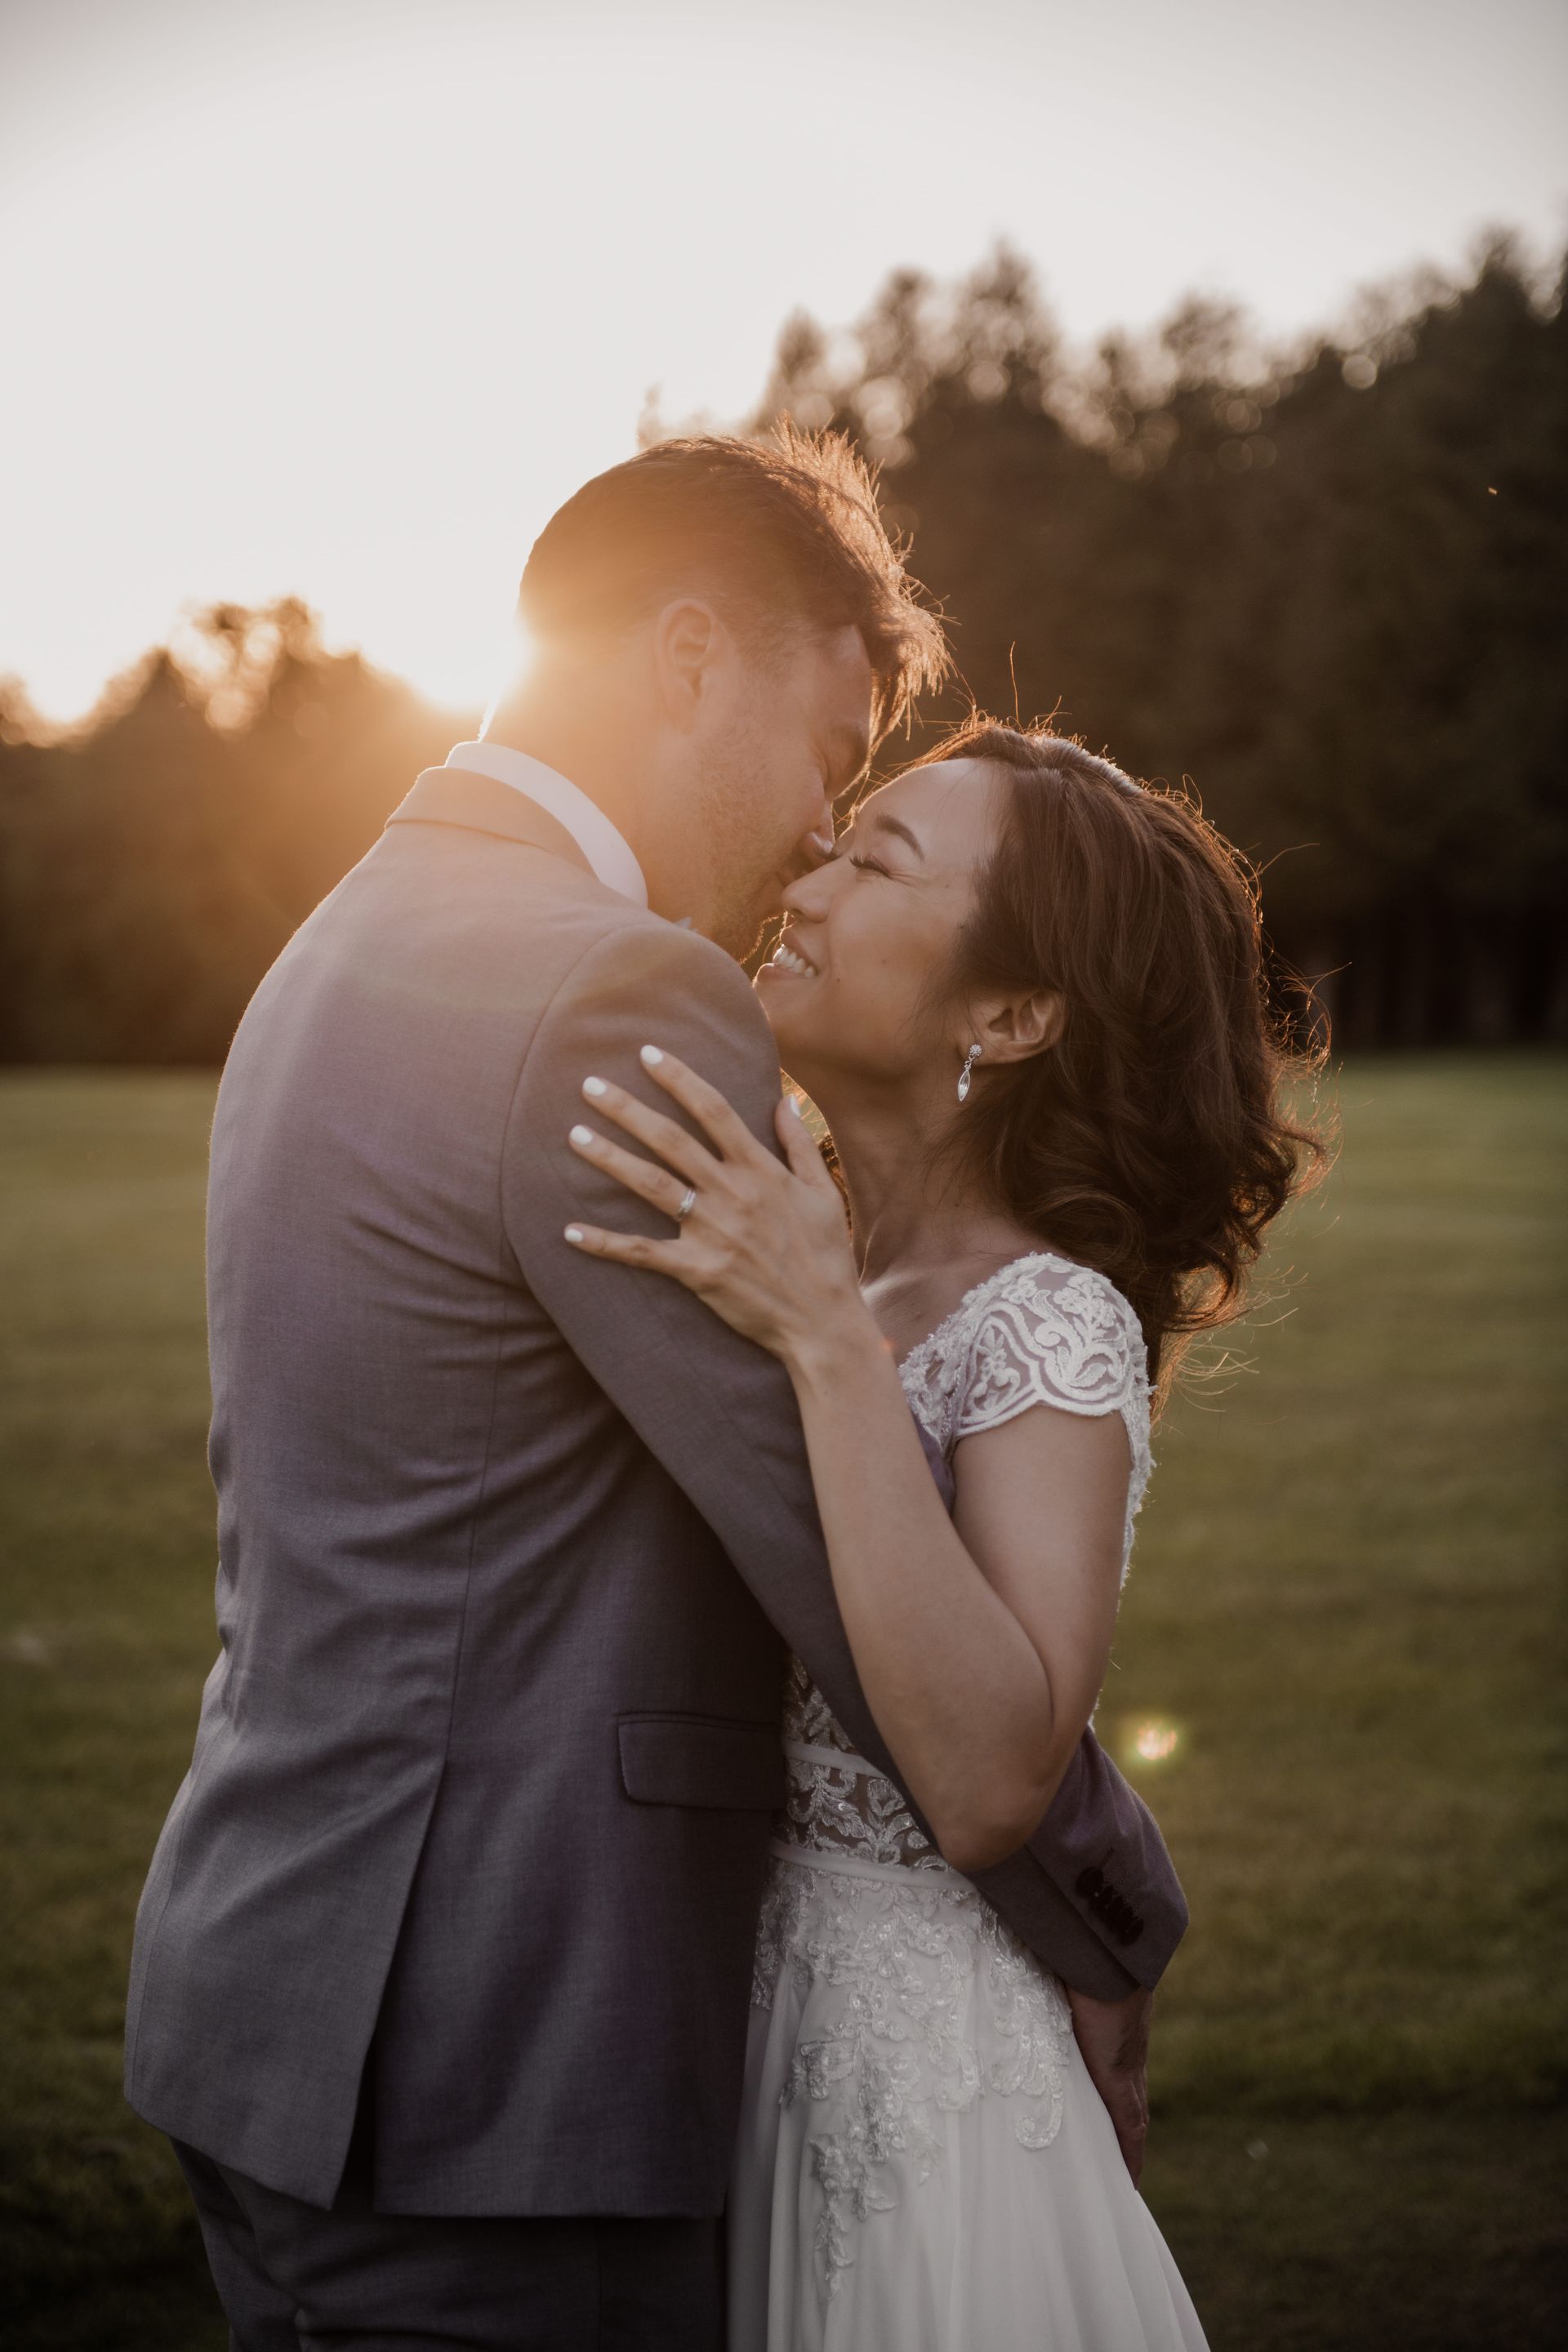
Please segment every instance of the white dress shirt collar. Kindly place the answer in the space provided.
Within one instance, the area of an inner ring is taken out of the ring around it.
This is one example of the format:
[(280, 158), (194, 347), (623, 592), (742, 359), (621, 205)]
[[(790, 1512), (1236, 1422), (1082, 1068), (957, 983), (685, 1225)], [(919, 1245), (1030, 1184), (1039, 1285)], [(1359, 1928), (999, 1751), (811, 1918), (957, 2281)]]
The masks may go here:
[(484, 774), (518, 791), (545, 811), (571, 835), (600, 883), (645, 908), (648, 904), (646, 882), (639, 862), (617, 828), (580, 788), (536, 758), (494, 741), (465, 741), (452, 748), (445, 765)]

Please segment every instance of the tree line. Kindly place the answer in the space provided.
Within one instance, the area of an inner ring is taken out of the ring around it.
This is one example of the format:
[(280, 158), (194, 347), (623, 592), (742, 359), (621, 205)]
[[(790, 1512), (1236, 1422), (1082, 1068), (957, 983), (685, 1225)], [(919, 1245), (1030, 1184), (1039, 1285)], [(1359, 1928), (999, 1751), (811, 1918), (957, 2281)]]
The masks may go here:
[[(1280, 971), (1311, 980), (1345, 1045), (1568, 1036), (1568, 322), (1562, 294), (1498, 240), (1460, 284), (1428, 280), (1364, 303), (1352, 328), (1287, 352), (1259, 348), (1237, 310), (1191, 299), (1145, 338), (1110, 337), (1087, 362), (1066, 353), (1026, 266), (1004, 249), (956, 287), (897, 272), (850, 333), (790, 320), (752, 425), (781, 416), (850, 431), (882, 467), (883, 503), (951, 624), (963, 683), (914, 730), (916, 741), (978, 701), (1004, 716), (1046, 716), (1144, 778), (1183, 781), (1258, 865)], [(39, 741), (18, 693), (0, 702), (0, 1059), (216, 1062), (258, 976), (304, 915), (366, 847), (419, 767), (443, 756), (458, 721), (353, 656), (327, 656), (306, 607), (291, 600), (258, 611), (219, 606), (116, 687), (90, 724), (61, 742)]]

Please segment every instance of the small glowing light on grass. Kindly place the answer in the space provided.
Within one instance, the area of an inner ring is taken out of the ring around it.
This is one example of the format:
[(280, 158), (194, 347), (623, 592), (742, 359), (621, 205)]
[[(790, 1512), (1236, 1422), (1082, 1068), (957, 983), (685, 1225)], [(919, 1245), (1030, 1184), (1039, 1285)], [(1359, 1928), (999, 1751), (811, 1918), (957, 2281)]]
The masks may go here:
[(1181, 1735), (1175, 1727), (1166, 1722), (1156, 1719), (1140, 1723), (1134, 1727), (1131, 1737), (1132, 1750), (1138, 1759), (1146, 1763), (1163, 1763), (1175, 1754), (1181, 1743)]

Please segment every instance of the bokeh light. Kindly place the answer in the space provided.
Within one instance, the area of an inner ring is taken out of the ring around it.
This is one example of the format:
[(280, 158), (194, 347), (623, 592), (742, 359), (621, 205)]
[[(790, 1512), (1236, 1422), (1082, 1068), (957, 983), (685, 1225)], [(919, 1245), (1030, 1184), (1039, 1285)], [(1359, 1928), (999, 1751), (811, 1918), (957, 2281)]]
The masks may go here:
[(1130, 1727), (1126, 1742), (1129, 1759), (1134, 1765), (1160, 1765), (1173, 1760), (1184, 1747), (1184, 1737), (1180, 1727), (1162, 1717), (1138, 1719)]

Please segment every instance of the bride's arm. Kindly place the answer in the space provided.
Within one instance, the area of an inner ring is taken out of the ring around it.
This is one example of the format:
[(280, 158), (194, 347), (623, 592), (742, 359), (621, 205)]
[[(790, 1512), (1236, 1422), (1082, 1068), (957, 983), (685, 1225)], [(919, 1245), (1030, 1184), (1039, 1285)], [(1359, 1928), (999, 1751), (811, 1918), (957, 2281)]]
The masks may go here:
[(956, 1462), (958, 1497), (952, 1522), (927, 1476), (899, 1379), (873, 1326), (871, 1348), (832, 1328), (806, 1336), (784, 1354), (798, 1398), (839, 1606), (870, 1708), (950, 1862), (968, 1873), (989, 1867), (1026, 1841), (1046, 1811), (1088, 1723), (1109, 1662), (1119, 1584), (1129, 1462), (1120, 1417), (1086, 1419), (1041, 1407), (962, 1444)]
[(1024, 1843), (1040, 1821), (1083, 1733), (1108, 1663), (1119, 1580), (1130, 1460), (1121, 1423), (1039, 1409), (964, 1442), (959, 1451), (957, 1514), (950, 1520), (929, 1475), (891, 1355), (858, 1291), (839, 1196), (793, 1109), (780, 1107), (787, 1169), (772, 1158), (712, 1088), (668, 1055), (649, 1062), (650, 1074), (702, 1125), (715, 1152), (617, 1088), (589, 1079), (586, 1100), (665, 1160), (674, 1175), (582, 1127), (571, 1138), (581, 1155), (672, 1215), (689, 1184), (697, 1200), (676, 1238), (659, 1242), (585, 1226), (567, 1228), (575, 1247), (675, 1277), (785, 1363), (797, 1396), (839, 1606), (868, 1705), (906, 1782), (951, 1863), (970, 1873), (988, 1868)]

